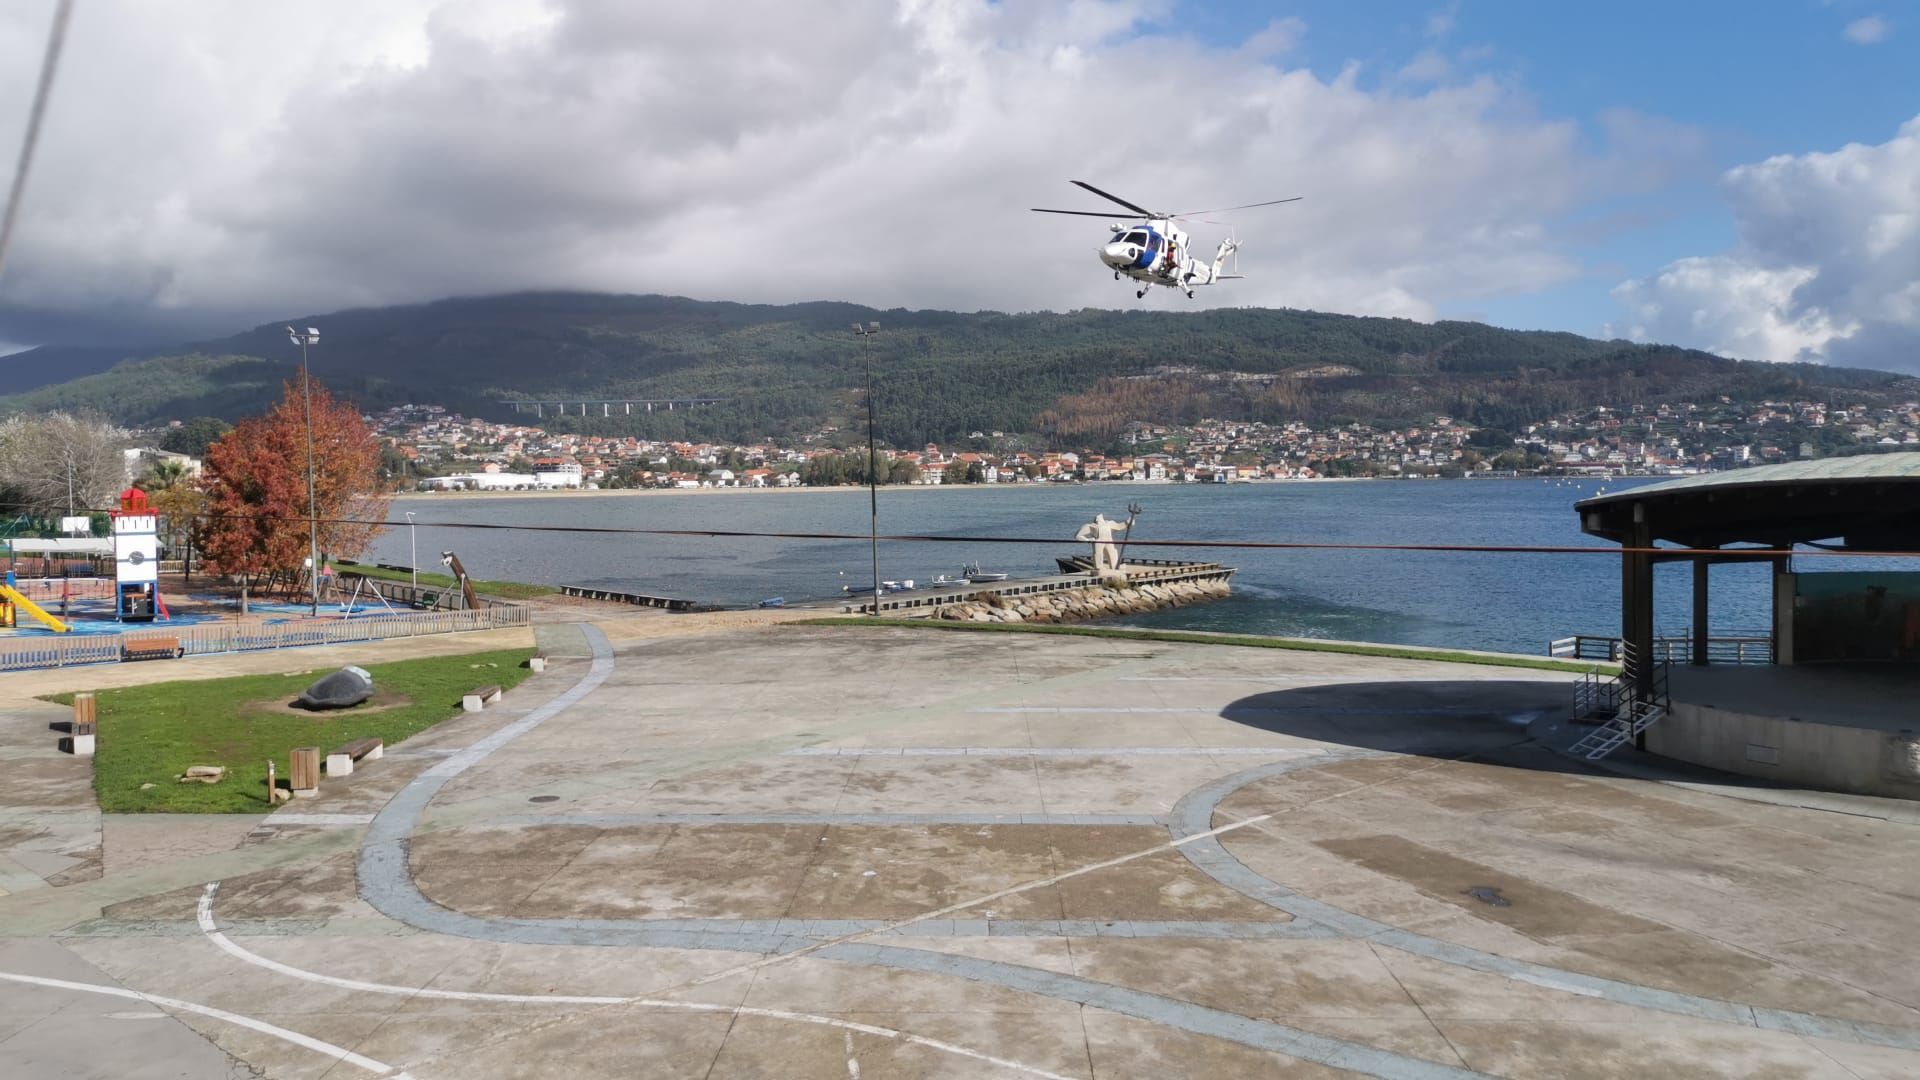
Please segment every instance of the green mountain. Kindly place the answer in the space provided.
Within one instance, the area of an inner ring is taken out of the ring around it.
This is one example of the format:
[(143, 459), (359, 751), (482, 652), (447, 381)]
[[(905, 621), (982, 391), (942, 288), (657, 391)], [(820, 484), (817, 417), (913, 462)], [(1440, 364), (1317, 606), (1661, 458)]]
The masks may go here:
[[(546, 421), (591, 430), (693, 439), (789, 435), (855, 421), (870, 348), (882, 438), (898, 446), (950, 440), (975, 430), (1030, 432), (1069, 443), (1112, 432), (1129, 420), (1172, 422), (1204, 415), (1263, 420), (1418, 422), (1438, 413), (1505, 427), (1594, 403), (1806, 397), (1872, 403), (1920, 398), (1920, 380), (1875, 371), (1734, 361), (1692, 350), (1457, 322), (1424, 323), (1289, 310), (1229, 309), (1178, 313), (1098, 310), (1026, 314), (883, 310), (830, 302), (767, 306), (652, 296), (528, 293), (299, 317), (323, 332), (310, 358), (317, 378), (371, 410), (405, 402), (436, 403), (472, 415), (510, 417), (501, 400), (518, 397), (610, 399), (725, 397), (726, 403), (690, 411)], [(0, 412), (90, 406), (131, 424), (209, 414), (232, 419), (261, 409), (297, 369), (299, 354), (279, 323), (114, 365), (109, 370), (0, 397)], [(882, 334), (863, 344), (849, 327), (880, 320)], [(10, 380), (16, 386), (35, 355), (27, 352)]]

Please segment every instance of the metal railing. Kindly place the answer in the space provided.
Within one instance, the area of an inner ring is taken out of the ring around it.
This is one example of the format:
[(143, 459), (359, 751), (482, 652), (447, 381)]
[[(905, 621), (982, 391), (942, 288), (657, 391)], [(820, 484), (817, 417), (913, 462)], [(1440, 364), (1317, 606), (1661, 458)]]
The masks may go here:
[(115, 593), (115, 580), (111, 577), (17, 577), (14, 585), (18, 591), (42, 607), (47, 607), (49, 603), (57, 604), (64, 596), (79, 599), (111, 599)]
[[(363, 582), (359, 603), (377, 605), (379, 601), (370, 594), (377, 592), (389, 602), (402, 607), (420, 609), (437, 609), (438, 604), (464, 605), (463, 595), (459, 584), (412, 586), (406, 583), (371, 577), (348, 570), (341, 570), (334, 585), (323, 588), (322, 605), (340, 605), (353, 594), (355, 581)], [(519, 606), (481, 596), (477, 598), (482, 608), (497, 606)], [(459, 606), (447, 610), (463, 610)]]
[(1574, 683), (1574, 703), (1573, 718), (1577, 720), (1612, 715), (1618, 711), (1621, 695), (1622, 683), (1619, 675), (1605, 675), (1596, 670), (1583, 674), (1578, 682)]
[(279, 623), (187, 625), (172, 629), (161, 623), (136, 631), (111, 634), (34, 636), (0, 643), (0, 672), (122, 661), (127, 645), (158, 639), (175, 640), (185, 656), (355, 643), (426, 635), (455, 633), (531, 625), (531, 612), (523, 606), (496, 604), (480, 610), (419, 612), (363, 615), (348, 619), (305, 620)]
[[(1707, 641), (1707, 663), (1712, 664), (1769, 664), (1775, 661), (1774, 644), (1771, 633), (1756, 631), (1709, 635)], [(1621, 663), (1625, 654), (1623, 638), (1593, 635), (1572, 635), (1550, 641), (1548, 653), (1554, 658)], [(1652, 650), (1654, 658), (1664, 663), (1689, 664), (1693, 662), (1693, 639), (1691, 634), (1668, 634), (1655, 637)]]
[[(1633, 697), (1641, 664), (1626, 643), (1618, 643), (1614, 651), (1619, 658), (1619, 670), (1610, 674), (1597, 668), (1583, 674), (1573, 687), (1574, 707), (1573, 718), (1577, 720), (1599, 716), (1613, 716)], [(1653, 700), (1664, 702), (1668, 699), (1670, 663), (1655, 649), (1650, 682)]]

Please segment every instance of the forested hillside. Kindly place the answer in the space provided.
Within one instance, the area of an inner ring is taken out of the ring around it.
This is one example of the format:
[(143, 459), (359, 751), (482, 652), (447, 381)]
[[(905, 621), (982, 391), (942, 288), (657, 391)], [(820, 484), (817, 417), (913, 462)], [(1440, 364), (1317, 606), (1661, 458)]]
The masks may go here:
[[(872, 309), (831, 302), (764, 306), (653, 296), (534, 293), (305, 316), (293, 321), (323, 329), (311, 358), (317, 378), (371, 410), (408, 401), (437, 403), (470, 415), (509, 416), (497, 402), (510, 397), (656, 398), (719, 395), (727, 404), (671, 414), (553, 419), (546, 424), (667, 437), (722, 439), (791, 435), (853, 420), (864, 375), (862, 344), (849, 330), (854, 321), (879, 320), (883, 332), (871, 342), (883, 439), (898, 446), (948, 440), (975, 430), (1031, 432), (1067, 442), (1095, 441), (1130, 420), (1171, 421), (1206, 416), (1274, 420), (1407, 422), (1442, 413), (1507, 427), (1581, 405), (1709, 398), (1830, 397), (1866, 401), (1920, 396), (1920, 381), (1888, 374), (1817, 366), (1749, 364), (1694, 351), (1455, 322), (1433, 323), (1265, 309), (1170, 312), (1091, 310), (1020, 315)], [(91, 406), (130, 424), (207, 414), (232, 418), (264, 408), (300, 359), (281, 324), (116, 365), (110, 370), (0, 398), (0, 412)], [(12, 386), (28, 376), (35, 353), (7, 358)]]

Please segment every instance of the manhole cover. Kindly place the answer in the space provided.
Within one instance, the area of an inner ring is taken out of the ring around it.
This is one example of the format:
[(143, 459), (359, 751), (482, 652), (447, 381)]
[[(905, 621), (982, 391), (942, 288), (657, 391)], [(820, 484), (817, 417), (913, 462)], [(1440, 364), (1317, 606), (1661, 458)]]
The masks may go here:
[(558, 801), (560, 797), (555, 795), (540, 795), (529, 798), (529, 802), (534, 803), (549, 803)]
[(1490, 906), (1503, 908), (1511, 906), (1511, 901), (1502, 896), (1498, 888), (1486, 886), (1474, 886), (1466, 890), (1465, 894), (1481, 902)]

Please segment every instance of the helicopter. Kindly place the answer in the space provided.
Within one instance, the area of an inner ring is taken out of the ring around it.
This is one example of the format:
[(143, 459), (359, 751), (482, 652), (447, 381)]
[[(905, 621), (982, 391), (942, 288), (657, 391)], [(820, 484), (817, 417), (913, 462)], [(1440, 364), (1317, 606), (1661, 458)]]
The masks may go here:
[[(1229, 257), (1235, 256), (1240, 244), (1230, 236), (1221, 242), (1211, 263), (1200, 262), (1189, 250), (1187, 234), (1174, 223), (1201, 215), (1289, 203), (1303, 199), (1299, 196), (1233, 207), (1177, 213), (1154, 212), (1082, 181), (1074, 179), (1071, 183), (1133, 212), (1146, 220), (1130, 226), (1115, 222), (1109, 228), (1114, 237), (1100, 249), (1100, 258), (1119, 281), (1123, 276), (1141, 283), (1135, 297), (1142, 298), (1155, 285), (1183, 290), (1190, 300), (1196, 287), (1243, 277), (1237, 273), (1223, 273)], [(1035, 212), (1111, 218), (1112, 212), (1031, 208)]]

